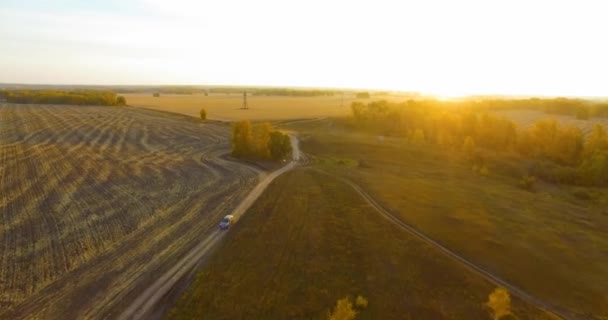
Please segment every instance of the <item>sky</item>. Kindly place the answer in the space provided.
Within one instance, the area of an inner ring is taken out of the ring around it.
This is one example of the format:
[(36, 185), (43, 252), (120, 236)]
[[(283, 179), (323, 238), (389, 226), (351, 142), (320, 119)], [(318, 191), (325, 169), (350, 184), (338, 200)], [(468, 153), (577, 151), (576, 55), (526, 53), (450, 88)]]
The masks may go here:
[(278, 0), (224, 0), (220, 1), (172, 0), (87, 0), (0, 0), (0, 83), (65, 84), (133, 84), (248, 85), (361, 88), (413, 91), (449, 96), (488, 94), (582, 96), (608, 96), (608, 21), (603, 1), (585, 0), (566, 1), (556, 0), (418, 0), (414, 1), (366, 0), (312, 0), (300, 1)]

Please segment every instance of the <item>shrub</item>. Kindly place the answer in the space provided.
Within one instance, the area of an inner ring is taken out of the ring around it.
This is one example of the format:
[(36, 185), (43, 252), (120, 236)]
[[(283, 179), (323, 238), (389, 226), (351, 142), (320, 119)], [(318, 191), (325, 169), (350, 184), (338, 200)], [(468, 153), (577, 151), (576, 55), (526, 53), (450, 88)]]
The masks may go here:
[(121, 106), (125, 106), (126, 104), (126, 100), (124, 96), (118, 96), (116, 99), (116, 105)]
[(368, 305), (368, 300), (364, 297), (359, 295), (359, 296), (356, 297), (355, 302), (355, 306), (362, 309), (367, 307)]
[(153, 97), (160, 97), (160, 93), (156, 92), (154, 94), (153, 92)]
[(279, 160), (284, 158), (288, 156), (292, 151), (291, 142), (288, 135), (284, 134), (279, 131), (272, 131), (270, 134), (270, 139), (268, 143), (268, 147), (270, 151), (270, 157), (274, 160)]
[(351, 320), (355, 319), (357, 312), (353, 309), (353, 305), (349, 298), (347, 297), (338, 300), (335, 307), (334, 306), (333, 312), (329, 313), (327, 319), (330, 320)]
[(207, 118), (207, 114), (205, 109), (203, 108), (201, 108), (200, 112), (200, 116), (201, 120), (206, 120)]
[(524, 175), (526, 176), (523, 176), (519, 183), (521, 188), (528, 190), (528, 191), (532, 191), (537, 180), (536, 177), (528, 175)]
[(494, 290), (489, 296), (486, 305), (490, 310), (491, 313), (494, 320), (498, 320), (505, 316), (510, 315), (511, 301), (509, 293), (505, 288), (499, 287)]

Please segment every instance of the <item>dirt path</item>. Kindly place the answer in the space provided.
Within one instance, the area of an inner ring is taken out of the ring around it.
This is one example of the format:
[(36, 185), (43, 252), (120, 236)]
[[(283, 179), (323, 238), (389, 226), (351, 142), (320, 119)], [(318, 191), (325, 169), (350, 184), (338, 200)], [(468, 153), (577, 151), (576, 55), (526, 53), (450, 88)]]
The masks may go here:
[[(147, 319), (153, 312), (158, 302), (172, 289), (174, 285), (192, 269), (225, 235), (226, 231), (221, 231), (217, 229), (191, 251), (186, 256), (176, 263), (173, 267), (139, 295), (117, 319)], [(290, 138), (293, 150), (292, 155), (292, 161), (283, 167), (265, 176), (251, 192), (245, 198), (232, 213), (237, 220), (242, 216), (275, 178), (297, 166), (300, 159), (300, 153), (298, 141), (296, 137), (292, 135)]]
[(412, 226), (404, 222), (382, 206), (370, 195), (359, 186), (353, 182), (349, 180), (319, 169), (313, 169), (339, 179), (349, 185), (377, 211), (385, 218), (396, 225), (400, 228), (428, 244), (434, 247), (452, 259), (466, 266), (471, 270), (497, 286), (503, 287), (510, 291), (511, 294), (528, 303), (536, 306), (560, 318), (567, 319), (586, 319), (585, 315), (575, 314), (562, 308), (552, 305), (540, 300), (521, 289), (511, 284), (497, 276), (487, 271), (453, 251), (447, 248), (435, 240), (432, 239)]

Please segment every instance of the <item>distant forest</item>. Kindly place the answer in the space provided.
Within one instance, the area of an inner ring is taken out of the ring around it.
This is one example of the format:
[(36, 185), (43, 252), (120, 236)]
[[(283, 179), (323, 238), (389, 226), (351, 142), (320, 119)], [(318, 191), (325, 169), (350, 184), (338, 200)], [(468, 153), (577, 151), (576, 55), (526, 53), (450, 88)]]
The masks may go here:
[(553, 119), (540, 120), (529, 128), (521, 128), (508, 118), (487, 112), (493, 110), (514, 108), (543, 110), (548, 113), (561, 114), (570, 114), (580, 119), (589, 117), (589, 115), (604, 116), (608, 115), (608, 105), (581, 100), (563, 99), (531, 99), (529, 100), (488, 100), (476, 102), (451, 102), (431, 100), (423, 101), (410, 101), (403, 103), (390, 103), (386, 101), (376, 101), (368, 103), (353, 102), (351, 106), (352, 112), (351, 125), (358, 129), (385, 135), (406, 137), (412, 142), (433, 144), (449, 149), (465, 151), (477, 167), (485, 168), (485, 159), (483, 150), (508, 154), (516, 154), (527, 160), (528, 166), (527, 174), (549, 182), (589, 185), (608, 185), (608, 131), (598, 123), (586, 137), (580, 128), (563, 124)]
[(259, 89), (254, 91), (254, 95), (267, 96), (279, 96), (302, 97), (307, 97), (328, 96), (332, 96), (338, 93), (338, 91), (330, 90), (306, 89), (295, 89), (279, 88), (277, 89)]
[(0, 100), (4, 99), (8, 102), (20, 104), (54, 104), (77, 105), (105, 105), (109, 106), (126, 105), (126, 101), (124, 97), (118, 96), (114, 92), (102, 91), (69, 91), (47, 90), (0, 90)]

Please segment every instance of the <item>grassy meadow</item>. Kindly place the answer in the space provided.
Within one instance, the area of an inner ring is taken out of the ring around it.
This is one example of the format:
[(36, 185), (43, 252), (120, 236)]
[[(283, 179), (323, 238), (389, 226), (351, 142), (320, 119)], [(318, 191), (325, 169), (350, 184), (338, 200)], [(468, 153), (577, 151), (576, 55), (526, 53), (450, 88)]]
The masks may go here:
[[(241, 110), (243, 96), (239, 93), (229, 94), (193, 94), (189, 95), (175, 94), (162, 94), (158, 97), (153, 97), (151, 93), (124, 94), (129, 105), (133, 106), (173, 112), (199, 117), (200, 108), (206, 108), (208, 119), (221, 120), (282, 120), (344, 116), (350, 113), (350, 104), (354, 101), (364, 102), (371, 99), (356, 99), (353, 93), (345, 93), (343, 100), (342, 95), (309, 97), (264, 96), (248, 95), (249, 110)], [(384, 99), (392, 101), (400, 101), (408, 98), (406, 96), (392, 95), (372, 95), (373, 99)]]
[[(311, 169), (302, 168), (279, 177), (230, 231), (225, 240), (201, 268), (195, 281), (168, 315), (166, 319), (325, 319), (337, 300), (347, 296), (365, 296), (369, 302), (367, 307), (358, 309), (357, 319), (492, 319), (484, 305), (494, 286), (426, 244), (395, 226), (381, 216), (344, 182)], [(514, 298), (512, 308), (514, 319), (550, 319), (549, 315)]]
[(513, 177), (513, 171), (525, 172), (520, 160), (516, 156), (493, 153), (486, 154), (489, 172), (486, 176), (472, 170), (471, 164), (461, 152), (444, 150), (424, 143), (414, 143), (402, 138), (390, 138), (350, 131), (338, 121), (328, 119), (323, 121), (291, 124), (289, 128), (300, 132), (303, 137), (301, 147), (313, 160), (315, 166), (355, 181), (398, 216), (441, 243), (491, 272), (545, 301), (578, 314), (583, 318), (599, 318), (608, 316), (608, 234), (608, 193), (606, 189), (552, 184), (539, 182), (534, 193), (520, 188), (518, 179)]

